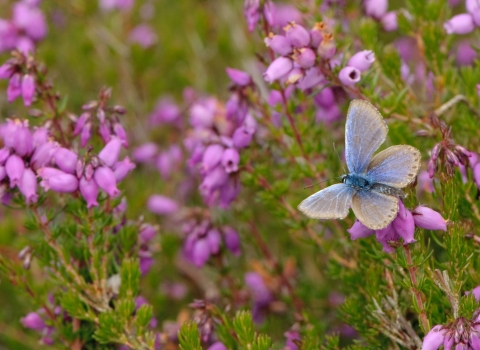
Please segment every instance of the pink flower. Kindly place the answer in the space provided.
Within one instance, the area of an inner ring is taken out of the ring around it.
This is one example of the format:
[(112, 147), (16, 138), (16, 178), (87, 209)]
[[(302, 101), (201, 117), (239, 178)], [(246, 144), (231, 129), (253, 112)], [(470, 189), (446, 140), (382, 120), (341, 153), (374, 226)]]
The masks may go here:
[(162, 195), (152, 195), (149, 199), (147, 205), (148, 209), (152, 212), (159, 215), (169, 215), (173, 214), (177, 212), (179, 208), (177, 202), (170, 198)]
[(229, 148), (224, 151), (221, 158), (221, 162), (224, 168), (227, 173), (230, 173), (238, 171), (238, 164), (240, 160), (240, 156), (237, 150), (233, 148)]
[(95, 170), (94, 174), (94, 178), (97, 185), (111, 197), (117, 196), (120, 192), (118, 189), (114, 172), (108, 167), (102, 166)]
[(286, 57), (279, 57), (273, 61), (269, 66), (264, 74), (264, 78), (266, 82), (272, 83), (272, 82), (281, 78), (288, 74), (293, 68), (293, 64), (292, 60)]
[(460, 14), (453, 17), (448, 21), (444, 23), (444, 27), (448, 35), (449, 34), (467, 34), (471, 32), (475, 29), (475, 24), (473, 18), (471, 14), (465, 14)]
[(21, 89), (24, 102), (25, 106), (30, 106), (32, 102), (35, 92), (35, 80), (33, 76), (29, 74), (27, 74), (23, 76)]
[(276, 53), (283, 56), (291, 54), (294, 51), (290, 42), (285, 36), (281, 35), (274, 35), (272, 32), (268, 37), (264, 39), (266, 46), (270, 48)]
[(134, 43), (140, 44), (139, 45), (144, 48), (148, 48), (154, 45), (157, 41), (157, 35), (149, 25), (145, 24), (140, 24), (132, 29), (129, 35), (129, 42)]
[(440, 230), (447, 231), (447, 226), (446, 228), (447, 221), (437, 212), (427, 207), (423, 206), (418, 206), (420, 207), (415, 208), (413, 212), (413, 218), (416, 226), (422, 228), (429, 230)]
[(350, 66), (356, 68), (361, 72), (363, 72), (369, 69), (371, 65), (375, 60), (375, 54), (370, 50), (365, 50), (357, 53), (351, 57), (346, 66)]
[(310, 34), (303, 26), (299, 25), (294, 22), (290, 22), (284, 29), (287, 38), (294, 47), (299, 48), (305, 47), (309, 45), (310, 41)]
[(422, 350), (435, 350), (439, 349), (440, 346), (444, 344), (445, 335), (441, 325), (435, 325), (429, 332), (425, 337), (423, 341)]
[(302, 49), (295, 50), (293, 57), (294, 61), (302, 68), (307, 69), (311, 67), (315, 64), (316, 56), (315, 52), (311, 49), (309, 48), (300, 48)]
[(98, 156), (103, 162), (106, 166), (111, 167), (115, 165), (118, 160), (122, 144), (122, 140), (118, 137), (114, 136), (110, 140), (100, 152)]
[(237, 69), (226, 67), (226, 72), (230, 79), (236, 84), (240, 86), (245, 86), (249, 85), (252, 81), (252, 80), (249, 74)]
[(78, 159), (78, 155), (75, 153), (65, 148), (57, 148), (54, 156), (55, 162), (60, 169), (67, 173), (73, 174), (75, 173)]
[(35, 330), (39, 331), (43, 330), (46, 326), (45, 322), (44, 322), (37, 312), (29, 312), (25, 317), (21, 319), (21, 323), (22, 323), (24, 327)]
[(364, 6), (366, 14), (369, 16), (379, 19), (386, 14), (388, 7), (388, 0), (364, 0)]
[(339, 73), (339, 78), (342, 83), (347, 86), (352, 86), (359, 82), (361, 78), (361, 74), (359, 70), (356, 68), (349, 66), (345, 66)]
[(12, 188), (19, 184), (23, 176), (23, 174), (25, 169), (25, 165), (23, 160), (17, 155), (13, 154), (14, 155), (10, 155), (6, 162), (5, 167), (6, 172), (9, 178), (10, 183), (10, 187)]
[(385, 31), (393, 31), (398, 29), (398, 25), (397, 14), (395, 11), (390, 11), (385, 14), (381, 19), (382, 26)]
[(217, 144), (213, 144), (213, 145), (208, 146), (203, 154), (202, 161), (202, 171), (207, 172), (216, 167), (220, 162), (224, 151), (224, 147), (221, 147), (223, 146)]
[(23, 173), (22, 179), (19, 184), (19, 188), (22, 194), (25, 196), (27, 205), (28, 204), (37, 202), (38, 197), (37, 193), (37, 179), (35, 173), (30, 168), (26, 168)]
[(374, 234), (375, 232), (374, 230), (370, 229), (363, 225), (360, 221), (356, 220), (354, 224), (351, 228), (346, 231), (350, 233), (352, 241), (360, 238), (364, 238)]
[(8, 102), (12, 102), (21, 95), (22, 92), (21, 87), (21, 77), (19, 73), (16, 73), (11, 76), (7, 89), (7, 96)]
[(80, 179), (79, 186), (80, 192), (87, 203), (87, 208), (92, 208), (90, 207), (98, 206), (97, 197), (98, 197), (99, 189), (97, 184), (94, 179), (87, 180), (84, 176)]

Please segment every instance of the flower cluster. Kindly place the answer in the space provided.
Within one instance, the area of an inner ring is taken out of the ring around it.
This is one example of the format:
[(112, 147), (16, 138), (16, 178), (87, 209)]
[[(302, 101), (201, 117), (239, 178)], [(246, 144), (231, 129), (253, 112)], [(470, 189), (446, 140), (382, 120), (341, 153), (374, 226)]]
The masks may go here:
[(11, 20), (0, 19), (0, 52), (3, 52), (16, 49), (20, 50), (23, 54), (27, 56), (29, 52), (33, 52), (35, 48), (35, 44), (44, 38), (47, 32), (47, 27), (44, 15), (38, 7), (40, 0), (22, 0), (14, 4), (12, 16)]
[(465, 3), (467, 13), (464, 13), (453, 16), (451, 19), (444, 23), (444, 28), (447, 34), (467, 34), (472, 32), (476, 27), (480, 26), (480, 3), (476, 0), (466, 0)]
[(114, 135), (97, 156), (88, 156), (84, 159), (80, 159), (76, 153), (66, 148), (61, 147), (56, 150), (53, 156), (56, 167), (42, 167), (37, 171), (42, 180), (40, 184), (46, 191), (50, 189), (56, 192), (63, 193), (70, 193), (74, 192), (78, 189), (86, 201), (88, 208), (98, 206), (97, 198), (100, 188), (111, 197), (117, 196), (120, 192), (116, 186), (135, 166), (127, 156), (122, 161), (118, 161), (123, 141)]
[(405, 208), (401, 199), (399, 202), (399, 209), (397, 217), (389, 225), (383, 229), (375, 231), (364, 226), (360, 221), (356, 221), (352, 227), (348, 230), (353, 240), (366, 237), (375, 234), (378, 242), (382, 243), (384, 252), (393, 252), (397, 243), (401, 238), (407, 244), (415, 242), (414, 236), (415, 230), (415, 226), (430, 230), (441, 230), (446, 231), (447, 221), (437, 212), (425, 206), (419, 206), (412, 211)]
[(263, 1), (257, 0), (245, 0), (244, 7), (244, 13), (249, 31), (252, 32), (255, 28), (262, 15), (269, 25), (269, 26), (273, 26), (274, 22), (275, 8), (273, 2), (270, 0)]
[(211, 97), (197, 100), (190, 108), (190, 120), (193, 130), (185, 141), (185, 147), (192, 153), (188, 162), (191, 167), (197, 167), (202, 177), (202, 181), (199, 189), (205, 202), (209, 205), (217, 204), (222, 208), (228, 208), (233, 200), (237, 197), (240, 189), (240, 183), (238, 178), (240, 158), (240, 151), (249, 145), (257, 128), (257, 122), (249, 112), (245, 115), (243, 121), (239, 117), (243, 112), (227, 110), (219, 101)]
[[(72, 117), (75, 123), (74, 134), (75, 136), (80, 135), (81, 146), (85, 147), (92, 136), (96, 124), (98, 123), (98, 132), (106, 144), (115, 136), (121, 140), (124, 147), (128, 147), (127, 133), (119, 120), (120, 115), (125, 114), (125, 109), (121, 106), (116, 106), (110, 107), (106, 105), (111, 96), (111, 89), (105, 88), (100, 90), (98, 100), (91, 101), (82, 106), (83, 112), (79, 117), (73, 116)], [(96, 114), (96, 118), (92, 117)]]
[(57, 143), (49, 139), (49, 134), (47, 128), (43, 127), (38, 128), (32, 133), (28, 125), (28, 121), (14, 120), (7, 120), (6, 124), (1, 125), (0, 134), (3, 140), (4, 146), (0, 151), (0, 167), (1, 195), (4, 196), (8, 188), (12, 189), (17, 187), (25, 197), (27, 204), (36, 202), (38, 198), (37, 191), (37, 174), (44, 166), (49, 164), (59, 146)]
[(447, 172), (451, 176), (454, 171), (454, 167), (459, 167), (461, 170), (468, 166), (473, 168), (476, 164), (474, 162), (470, 162), (470, 159), (475, 162), (476, 158), (472, 158), (473, 154), (461, 146), (453, 143), (451, 139), (444, 139), (433, 147), (428, 164), (428, 172), (431, 179), (438, 169), (439, 160), (442, 159)]
[(283, 35), (271, 33), (265, 39), (265, 44), (274, 52), (279, 55), (269, 66), (264, 74), (264, 78), (267, 82), (271, 83), (277, 80), (281, 80), (287, 84), (295, 84), (299, 89), (304, 90), (311, 88), (323, 81), (324, 77), (319, 68), (316, 66), (317, 58), (330, 59), (335, 55), (336, 49), (332, 34), (324, 23), (316, 23), (310, 31), (295, 22), (291, 22), (283, 28)]
[(228, 226), (218, 227), (213, 224), (208, 218), (198, 219), (189, 219), (183, 226), (182, 230), (186, 238), (183, 247), (184, 256), (197, 267), (201, 267), (207, 263), (211, 256), (221, 254), (223, 246), (236, 256), (240, 255), (241, 249), (240, 239), (238, 233), (232, 228)]
[(14, 57), (7, 61), (7, 62), (0, 66), (0, 79), (8, 79), (9, 81), (7, 92), (7, 101), (12, 102), (21, 96), (24, 102), (24, 105), (28, 107), (32, 104), (35, 94), (36, 89), (35, 76), (35, 70), (33, 65), (29, 64), (27, 57), (17, 52), (18, 53), (14, 53)]
[(473, 320), (469, 320), (463, 317), (458, 318), (450, 324), (445, 326), (439, 325), (434, 326), (429, 332), (424, 339), (422, 349), (425, 350), (437, 350), (443, 345), (445, 349), (480, 349), (480, 317), (477, 315)]

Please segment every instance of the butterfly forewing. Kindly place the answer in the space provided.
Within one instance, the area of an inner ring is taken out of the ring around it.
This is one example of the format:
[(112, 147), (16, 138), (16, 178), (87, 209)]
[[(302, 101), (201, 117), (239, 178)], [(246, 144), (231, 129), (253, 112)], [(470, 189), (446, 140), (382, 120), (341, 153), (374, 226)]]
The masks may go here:
[(367, 169), (367, 176), (374, 180), (376, 182), (398, 188), (403, 188), (414, 180), (420, 168), (420, 162), (421, 156), (420, 151), (413, 147), (408, 145), (396, 145), (388, 148), (374, 156)]
[(346, 185), (342, 183), (330, 186), (314, 194), (307, 198), (299, 204), (298, 209), (311, 218), (322, 219), (326, 219), (345, 218), (348, 214), (349, 208), (351, 204), (354, 191), (351, 187), (346, 186)]
[(388, 132), (388, 128), (383, 118), (376, 108), (372, 106), (369, 102), (361, 100), (353, 100), (350, 105), (347, 116), (345, 135), (345, 154), (348, 168), (351, 172), (360, 174), (365, 172), (373, 154), (384, 141)]
[(383, 229), (391, 223), (398, 213), (398, 198), (381, 193), (365, 190), (360, 190), (352, 197), (352, 208), (357, 219), (368, 228), (375, 230)]

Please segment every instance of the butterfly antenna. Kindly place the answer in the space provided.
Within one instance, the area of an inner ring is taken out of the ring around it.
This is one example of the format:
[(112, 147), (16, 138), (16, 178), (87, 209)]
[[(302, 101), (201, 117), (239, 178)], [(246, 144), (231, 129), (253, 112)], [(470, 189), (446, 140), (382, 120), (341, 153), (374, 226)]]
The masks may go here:
[(333, 147), (340, 161), (340, 164), (342, 164), (342, 168), (344, 172), (344, 174), (348, 174), (347, 173), (344, 167), (343, 168), (343, 163), (341, 158), (335, 146), (335, 143), (333, 143)]
[(325, 180), (320, 182), (304, 187), (304, 189), (307, 189), (313, 187), (317, 185), (325, 182), (330, 180), (331, 179), (327, 179)]

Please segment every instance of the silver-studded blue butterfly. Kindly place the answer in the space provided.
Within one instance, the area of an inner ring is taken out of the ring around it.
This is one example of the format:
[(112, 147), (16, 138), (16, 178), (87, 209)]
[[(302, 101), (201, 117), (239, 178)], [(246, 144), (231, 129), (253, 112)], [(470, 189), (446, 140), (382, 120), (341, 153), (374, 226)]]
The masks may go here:
[(398, 213), (398, 199), (405, 196), (402, 189), (414, 180), (419, 171), (421, 155), (419, 150), (409, 145), (399, 145), (390, 147), (373, 156), (373, 154), (385, 140), (389, 129), (379, 111), (368, 102), (361, 100), (352, 100), (347, 115), (345, 134), (345, 155), (348, 168), (350, 173), (342, 176), (342, 182), (328, 187), (312, 195), (300, 203), (298, 207), (303, 213), (312, 218), (321, 219), (342, 219), (347, 216), (350, 206), (360, 222), (370, 229), (378, 230), (386, 227), (391, 223)]

